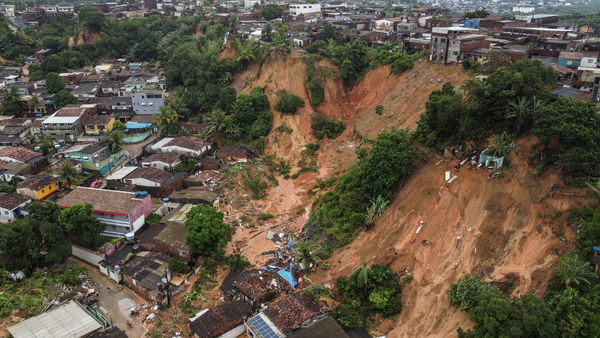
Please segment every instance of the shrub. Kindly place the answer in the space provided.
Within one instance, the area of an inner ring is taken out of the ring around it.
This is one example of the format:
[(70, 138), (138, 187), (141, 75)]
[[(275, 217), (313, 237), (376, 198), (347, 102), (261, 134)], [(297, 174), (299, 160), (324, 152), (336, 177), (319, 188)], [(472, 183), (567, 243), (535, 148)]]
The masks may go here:
[(177, 273), (185, 273), (189, 272), (189, 267), (181, 258), (175, 257), (176, 258), (172, 258), (169, 262), (169, 269)]
[(328, 119), (318, 114), (313, 114), (311, 126), (315, 135), (319, 140), (326, 136), (331, 139), (335, 139), (344, 131), (345, 127), (344, 123), (342, 121), (333, 119)]
[(244, 184), (252, 193), (252, 199), (260, 199), (266, 196), (266, 190), (268, 186), (268, 183), (264, 181), (257, 175), (250, 176), (246, 173), (244, 180)]
[(299, 97), (287, 91), (283, 91), (279, 93), (277, 101), (274, 108), (282, 113), (292, 114), (296, 113), (298, 108), (304, 106), (304, 101)]
[(448, 291), (448, 297), (451, 304), (455, 306), (459, 306), (461, 310), (466, 311), (477, 305), (477, 300), (480, 294), (494, 287), (484, 281), (482, 275), (471, 274), (467, 274), (456, 283), (451, 285)]
[(348, 170), (341, 178), (335, 188), (318, 198), (314, 203), (310, 220), (318, 225), (340, 245), (346, 244), (353, 238), (355, 230), (365, 225), (367, 218), (367, 210), (372, 204), (371, 200), (379, 196), (386, 200), (391, 200), (396, 191), (412, 172), (413, 168), (414, 152), (409, 133), (405, 131), (392, 130), (381, 133), (377, 138), (370, 154), (353, 165)]
[(375, 109), (375, 113), (378, 115), (383, 115), (384, 111), (384, 106), (382, 105), (377, 105)]
[(368, 269), (363, 261), (361, 268), (353, 272), (348, 279), (344, 278), (337, 279), (337, 288), (342, 297), (343, 304), (332, 312), (334, 317), (342, 327), (346, 328), (363, 327), (370, 314), (380, 314), (384, 317), (390, 317), (399, 313), (403, 307), (400, 299), (402, 287), (398, 277), (390, 268), (380, 265), (373, 265)]
[(272, 214), (268, 213), (261, 213), (263, 214), (259, 214), (258, 219), (262, 221), (264, 221), (274, 218), (274, 216)]

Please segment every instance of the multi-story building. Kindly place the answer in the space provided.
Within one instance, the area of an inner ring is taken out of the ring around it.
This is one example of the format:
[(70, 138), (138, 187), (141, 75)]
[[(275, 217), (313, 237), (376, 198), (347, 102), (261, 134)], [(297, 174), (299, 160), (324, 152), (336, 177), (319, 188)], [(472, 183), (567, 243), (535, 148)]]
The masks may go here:
[(293, 17), (300, 15), (306, 14), (319, 13), (321, 12), (321, 4), (320, 4), (298, 3), (300, 4), (290, 4), (289, 7), (289, 15)]
[(124, 237), (128, 233), (138, 231), (144, 224), (146, 219), (152, 212), (152, 204), (150, 195), (146, 194), (138, 194), (130, 192), (80, 187), (78, 187), (57, 201), (60, 208), (65, 209), (77, 204), (88, 204), (92, 205), (92, 215), (107, 226), (102, 234), (109, 237)]
[(91, 114), (87, 108), (77, 107), (66, 107), (58, 110), (58, 111), (51, 115), (42, 122), (42, 131), (54, 139), (59, 140), (74, 141), (76, 137), (83, 132), (83, 119)]
[(149, 115), (160, 114), (160, 107), (164, 106), (165, 102), (164, 97), (164, 92), (161, 90), (144, 90), (142, 91), (132, 92), (131, 97), (133, 109), (136, 114), (143, 115)]
[(485, 35), (473, 34), (477, 30), (463, 27), (433, 27), (432, 32), (430, 54), (430, 60), (434, 62), (443, 63), (452, 63), (457, 62), (465, 58), (467, 53), (472, 50), (479, 48), (485, 48), (489, 47), (489, 42), (485, 40)]

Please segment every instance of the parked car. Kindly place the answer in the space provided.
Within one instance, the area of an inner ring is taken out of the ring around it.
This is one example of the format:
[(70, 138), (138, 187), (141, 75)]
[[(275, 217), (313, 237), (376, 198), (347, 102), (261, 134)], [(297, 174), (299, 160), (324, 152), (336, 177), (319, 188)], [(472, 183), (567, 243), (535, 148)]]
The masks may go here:
[(103, 180), (101, 179), (96, 179), (98, 180), (94, 180), (91, 184), (90, 187), (93, 188), (100, 188), (103, 182)]

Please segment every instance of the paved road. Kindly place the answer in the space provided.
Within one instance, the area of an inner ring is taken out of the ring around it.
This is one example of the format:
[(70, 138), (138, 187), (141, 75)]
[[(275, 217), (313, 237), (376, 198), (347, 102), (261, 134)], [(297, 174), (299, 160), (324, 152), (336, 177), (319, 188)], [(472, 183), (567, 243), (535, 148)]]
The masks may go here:
[[(98, 287), (99, 291), (100, 305), (101, 307), (99, 311), (110, 321), (116, 326), (127, 333), (128, 337), (144, 337), (147, 331), (142, 322), (142, 314), (133, 317), (129, 316), (129, 309), (139, 304), (144, 304), (147, 302), (142, 299), (126, 288), (117, 284), (103, 274), (97, 269), (83, 263), (74, 258), (70, 258), (69, 262), (76, 265), (86, 267), (88, 277), (90, 277)], [(127, 327), (127, 320), (133, 324), (132, 328)]]

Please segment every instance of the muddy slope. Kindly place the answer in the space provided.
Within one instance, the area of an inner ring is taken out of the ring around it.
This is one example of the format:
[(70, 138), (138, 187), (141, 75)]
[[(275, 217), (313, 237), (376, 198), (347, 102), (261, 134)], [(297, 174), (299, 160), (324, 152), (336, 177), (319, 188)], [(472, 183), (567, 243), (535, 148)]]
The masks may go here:
[[(557, 172), (541, 177), (532, 176), (526, 160), (533, 140), (522, 140), (519, 145), (522, 154), (511, 159), (512, 165), (503, 178), (488, 180), (488, 171), (465, 168), (455, 174), (459, 177), (448, 186), (444, 181), (444, 172), (451, 169), (455, 163), (433, 160), (415, 173), (398, 193), (388, 210), (372, 230), (358, 235), (354, 242), (334, 254), (311, 278), (315, 282), (333, 284), (338, 277), (350, 274), (361, 262), (390, 264), (394, 270), (408, 269), (414, 276), (414, 280), (406, 289), (403, 296), (404, 310), (398, 318), (384, 321), (374, 333), (385, 334), (389, 337), (424, 336), (442, 337), (455, 336), (455, 329), (460, 326), (467, 328), (471, 325), (466, 314), (450, 307), (446, 295), (447, 288), (466, 272), (479, 272), (490, 278), (513, 280), (513, 295), (531, 292), (542, 293), (560, 253), (569, 248), (559, 238), (570, 233), (558, 226), (565, 223), (561, 212), (579, 202), (578, 192), (564, 188)], [(349, 91), (339, 79), (330, 79), (324, 84), (326, 101), (316, 108), (325, 116), (344, 120), (347, 129), (336, 140), (322, 140), (318, 160), (319, 172), (304, 174), (295, 180), (279, 179), (279, 185), (271, 189), (266, 200), (251, 202), (253, 208), (276, 215), (274, 219), (267, 224), (251, 230), (239, 229), (234, 237), (237, 246), (256, 265), (264, 260), (258, 253), (273, 249), (273, 244), (265, 239), (262, 231), (276, 228), (281, 223), (297, 232), (301, 231), (313, 197), (306, 194), (317, 179), (341, 175), (356, 159), (355, 150), (360, 141), (359, 135), (373, 138), (382, 131), (393, 127), (414, 129), (431, 91), (438, 89), (448, 80), (458, 86), (470, 78), (458, 67), (433, 64), (421, 59), (412, 69), (398, 76), (390, 74), (388, 66), (370, 71), (360, 83)], [(306, 66), (299, 54), (283, 58), (267, 59), (260, 70), (256, 64), (235, 78), (234, 85), (240, 92), (248, 92), (255, 86), (263, 86), (273, 105), (280, 90), (288, 90), (303, 98), (307, 104), (295, 115), (283, 115), (273, 110), (274, 128), (284, 125), (289, 128), (286, 132), (273, 131), (268, 138), (266, 152), (286, 160), (295, 167), (306, 143), (315, 141), (310, 128), (311, 108), (304, 85)], [(376, 105), (383, 105), (385, 113), (381, 116), (374, 113)], [(301, 209), (307, 211), (290, 221), (290, 216)], [(421, 233), (415, 232), (420, 221), (426, 222)], [(322, 60), (320, 65), (333, 66)]]
[[(364, 260), (369, 263), (389, 264), (396, 271), (408, 269), (415, 277), (403, 293), (404, 310), (398, 318), (384, 322), (376, 332), (391, 337), (423, 336), (434, 337), (455, 336), (457, 327), (467, 328), (472, 325), (464, 312), (450, 306), (446, 294), (448, 287), (465, 273), (474, 272), (495, 280), (511, 280), (513, 284), (512, 295), (516, 296), (527, 293), (543, 294), (559, 255), (571, 247), (560, 238), (573, 235), (564, 227), (565, 211), (584, 199), (580, 191), (563, 186), (559, 175), (554, 172), (541, 177), (533, 176), (526, 162), (531, 143), (522, 141), (520, 145), (521, 155), (512, 159), (512, 167), (506, 171), (504, 178), (489, 179), (487, 170), (463, 167), (458, 173), (453, 168), (457, 161), (440, 162), (436, 158), (417, 171), (397, 195), (386, 212), (372, 230), (363, 233), (351, 244), (335, 252), (327, 262), (330, 267), (325, 271), (318, 271), (314, 279), (321, 283), (333, 283), (338, 276), (350, 274)], [(450, 184), (445, 183), (443, 173), (450, 169), (458, 178)], [(422, 220), (425, 224), (419, 234), (415, 232)]]

